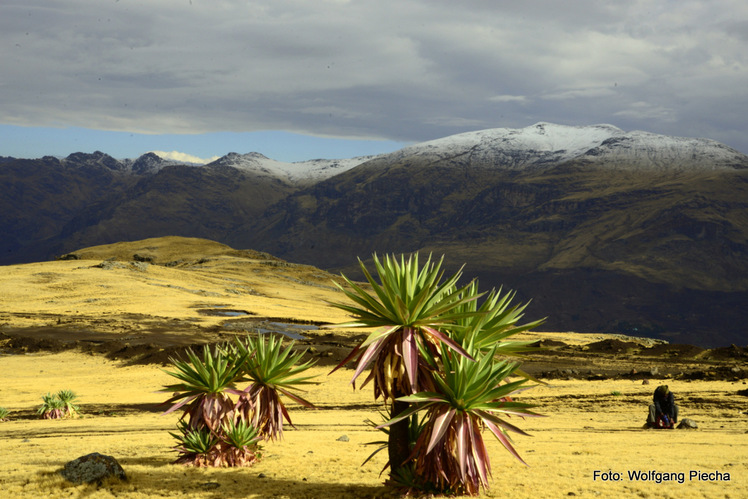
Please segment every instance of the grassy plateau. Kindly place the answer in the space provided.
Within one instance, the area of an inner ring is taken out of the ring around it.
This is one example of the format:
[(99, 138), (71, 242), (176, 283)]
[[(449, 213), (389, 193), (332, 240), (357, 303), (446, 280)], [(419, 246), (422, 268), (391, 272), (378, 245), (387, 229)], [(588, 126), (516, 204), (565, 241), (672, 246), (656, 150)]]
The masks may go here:
[[(396, 497), (384, 484), (386, 451), (361, 465), (376, 447), (364, 445), (382, 437), (364, 421), (378, 419), (382, 401), (374, 402), (370, 386), (355, 390), (351, 385), (352, 368), (329, 372), (366, 333), (320, 327), (347, 319), (343, 312), (327, 304), (345, 297), (331, 282), (342, 279), (312, 267), (291, 264), (260, 253), (236, 250), (201, 239), (162, 238), (76, 251), (77, 259), (0, 267), (0, 406), (10, 411), (5, 421), (0, 421), (0, 489), (5, 497), (174, 497), (197, 498), (228, 497)], [(526, 355), (523, 367), (545, 383), (521, 393), (516, 399), (534, 404), (543, 417), (511, 420), (531, 436), (513, 436), (514, 446), (529, 466), (516, 461), (491, 435), (485, 435), (492, 466), (491, 486), (483, 497), (570, 497), (733, 498), (748, 497), (748, 416), (745, 348), (703, 350), (611, 335), (590, 335), (568, 332), (527, 332), (520, 338), (538, 342), (538, 352)], [(158, 391), (174, 380), (165, 373), (169, 357), (179, 355), (185, 347), (225, 341), (257, 331), (302, 335), (295, 344), (318, 362), (311, 370), (319, 384), (309, 386), (302, 396), (316, 405), (314, 410), (286, 400), (295, 427), (287, 427), (282, 441), (263, 443), (262, 459), (252, 467), (211, 469), (175, 465), (173, 432), (180, 414), (162, 415), (168, 395)], [(124, 468), (129, 480), (78, 486), (68, 482), (58, 473), (66, 462), (92, 452), (114, 456)], [(694, 419), (699, 429), (649, 430), (642, 428), (655, 386), (668, 383), (680, 407), (681, 418)], [(80, 417), (47, 421), (36, 414), (43, 395), (65, 389), (76, 392)], [(531, 305), (525, 313), (533, 321)]]

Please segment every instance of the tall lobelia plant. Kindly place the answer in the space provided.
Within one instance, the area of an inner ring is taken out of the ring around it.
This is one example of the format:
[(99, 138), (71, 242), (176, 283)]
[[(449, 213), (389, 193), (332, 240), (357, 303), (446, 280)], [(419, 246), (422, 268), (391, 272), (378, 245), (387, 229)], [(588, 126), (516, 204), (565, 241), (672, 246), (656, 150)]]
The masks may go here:
[[(467, 296), (468, 286), (457, 288), (461, 271), (443, 281), (442, 259), (433, 263), (430, 256), (423, 267), (419, 266), (419, 254), (407, 258), (386, 255), (381, 262), (377, 255), (373, 256), (380, 283), (376, 282), (360, 259), (361, 270), (374, 291), (373, 295), (343, 276), (350, 289), (339, 287), (354, 304), (332, 303), (353, 316), (353, 321), (335, 325), (338, 327), (378, 327), (338, 365), (336, 369), (351, 361), (357, 362), (352, 384), (371, 363), (372, 368), (362, 387), (373, 380), (375, 400), (382, 396), (391, 416), (396, 416), (409, 408), (409, 404), (398, 399), (433, 387), (428, 365), (423, 362), (421, 353), (428, 351), (437, 353), (442, 343), (457, 355), (471, 357), (462, 347), (442, 331), (444, 327), (471, 313), (458, 310), (461, 305), (476, 300), (478, 296)], [(410, 455), (408, 420), (393, 424), (388, 434), (388, 452), (392, 478), (396, 478)]]
[[(371, 372), (362, 385), (373, 380), (375, 400), (381, 395), (389, 408), (390, 419), (379, 428), (387, 430), (391, 484), (430, 492), (476, 494), (487, 485), (490, 465), (481, 434), (484, 428), (489, 429), (512, 454), (519, 458), (506, 432), (523, 432), (499, 416), (504, 415), (532, 416), (528, 405), (513, 401), (510, 396), (529, 378), (520, 371), (516, 362), (498, 361), (499, 355), (518, 353), (525, 345), (504, 341), (509, 336), (533, 327), (542, 321), (516, 326), (524, 307), (509, 306), (513, 295), (492, 291), (479, 306), (478, 299), (482, 297), (475, 281), (458, 288), (461, 271), (442, 282), (441, 259), (433, 264), (430, 256), (424, 267), (419, 267), (417, 254), (408, 258), (387, 256), (381, 261), (373, 255), (380, 282), (376, 282), (361, 261), (361, 268), (372, 289), (373, 295), (343, 276), (350, 289), (340, 288), (355, 305), (337, 303), (333, 305), (351, 314), (354, 319), (336, 327), (377, 327), (336, 369), (353, 360), (358, 362), (352, 382), (371, 364)], [(522, 375), (520, 381), (508, 381), (509, 376)]]

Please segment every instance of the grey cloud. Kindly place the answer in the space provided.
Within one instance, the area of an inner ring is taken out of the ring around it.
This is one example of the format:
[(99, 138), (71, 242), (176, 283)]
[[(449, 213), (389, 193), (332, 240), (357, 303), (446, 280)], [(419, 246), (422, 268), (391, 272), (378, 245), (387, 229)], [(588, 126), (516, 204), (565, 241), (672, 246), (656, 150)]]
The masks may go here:
[(0, 7), (0, 60), (5, 70), (0, 76), (0, 123), (31, 125), (63, 125), (164, 133), (278, 129), (315, 134), (395, 139), (401, 141), (422, 140), (478, 128), (529, 125), (540, 120), (574, 124), (602, 123), (677, 135), (710, 136), (748, 152), (745, 116), (748, 100), (747, 5), (739, 0), (642, 2), (556, 1), (538, 2), (364, 1), (211, 1), (107, 2), (96, 0), (9, 0)]

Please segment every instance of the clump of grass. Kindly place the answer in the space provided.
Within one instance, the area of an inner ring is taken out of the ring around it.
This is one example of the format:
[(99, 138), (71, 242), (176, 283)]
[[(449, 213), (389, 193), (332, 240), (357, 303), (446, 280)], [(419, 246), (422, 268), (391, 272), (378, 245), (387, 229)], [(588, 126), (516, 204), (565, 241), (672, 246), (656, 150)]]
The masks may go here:
[(10, 413), (11, 412), (7, 409), (3, 407), (0, 407), (0, 421), (6, 421)]
[(76, 403), (77, 397), (73, 391), (69, 390), (61, 390), (56, 394), (48, 393), (42, 396), (42, 404), (36, 412), (44, 419), (58, 419), (77, 416), (79, 413), (79, 407)]
[(619, 396), (622, 395), (622, 392), (618, 391), (619, 390), (615, 390), (611, 392), (611, 395), (615, 396)]

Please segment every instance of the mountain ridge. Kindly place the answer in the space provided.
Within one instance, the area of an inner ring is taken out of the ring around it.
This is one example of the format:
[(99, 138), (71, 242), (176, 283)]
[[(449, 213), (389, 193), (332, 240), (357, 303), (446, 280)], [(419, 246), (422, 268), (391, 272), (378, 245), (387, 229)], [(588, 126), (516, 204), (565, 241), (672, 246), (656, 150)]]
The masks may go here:
[[(677, 161), (685, 162), (691, 167), (704, 166), (708, 161), (711, 168), (748, 168), (748, 155), (711, 139), (668, 136), (639, 130), (628, 132), (609, 124), (574, 126), (540, 122), (522, 129), (494, 128), (467, 132), (414, 144), (390, 153), (335, 159), (312, 159), (294, 162), (278, 161), (256, 151), (243, 154), (230, 152), (207, 164), (192, 163), (164, 158), (153, 152), (147, 152), (137, 158), (117, 159), (98, 150), (92, 153), (74, 152), (63, 158), (48, 156), (36, 159), (71, 167), (102, 165), (109, 169), (135, 174), (154, 173), (168, 165), (186, 165), (202, 168), (228, 166), (240, 170), (285, 178), (291, 181), (318, 182), (372, 160), (385, 159), (389, 161), (404, 156), (427, 158), (430, 162), (446, 156), (473, 155), (476, 161), (486, 158), (493, 164), (506, 168), (519, 168), (529, 165), (548, 165), (583, 159), (601, 163), (624, 162), (630, 167), (632, 157), (641, 168), (649, 161), (652, 167), (667, 165)], [(0, 163), (22, 159), (2, 156)]]
[(451, 271), (465, 263), (487, 285), (506, 285), (537, 305), (555, 328), (592, 332), (649, 331), (653, 336), (680, 335), (678, 341), (695, 343), (743, 341), (747, 316), (737, 304), (748, 296), (748, 156), (711, 140), (666, 137), (644, 132), (625, 132), (610, 125), (574, 127), (541, 123), (522, 129), (489, 129), (412, 145), (392, 153), (346, 160), (318, 160), (286, 164), (255, 153), (227, 155), (207, 165), (163, 163), (154, 153), (122, 162), (100, 152), (66, 157), (0, 161), (0, 184), (5, 195), (0, 201), (0, 264), (47, 259), (84, 247), (170, 235), (205, 238), (232, 246), (266, 252), (286, 260), (356, 275), (358, 256), (365, 260), (373, 253), (429, 252), (446, 255)]

